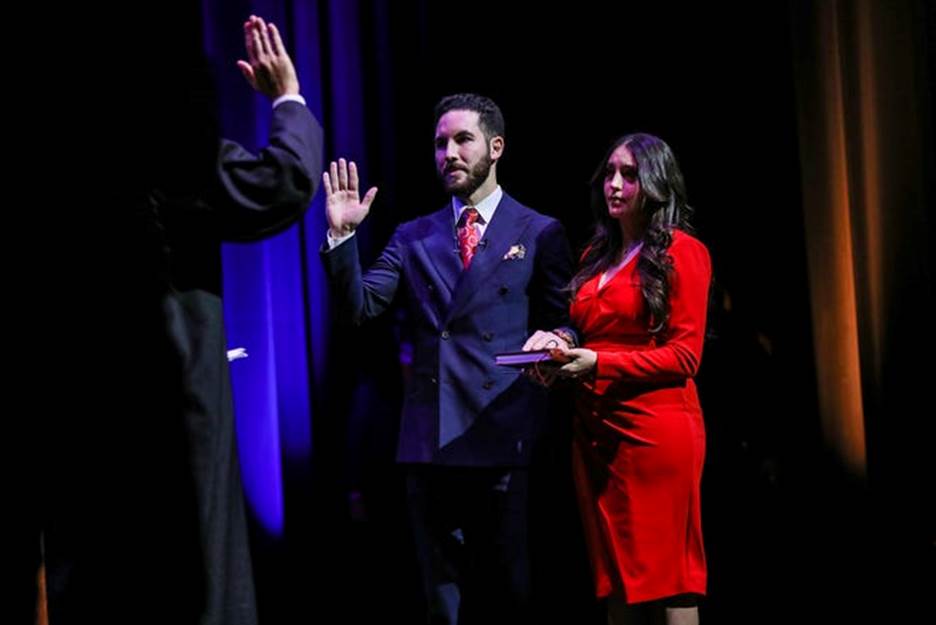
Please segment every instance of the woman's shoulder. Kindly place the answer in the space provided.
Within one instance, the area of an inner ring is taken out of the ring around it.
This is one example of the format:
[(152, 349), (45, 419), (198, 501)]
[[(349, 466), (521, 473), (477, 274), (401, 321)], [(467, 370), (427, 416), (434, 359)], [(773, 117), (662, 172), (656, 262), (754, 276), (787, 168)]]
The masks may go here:
[(686, 249), (700, 249), (707, 250), (707, 248), (702, 241), (684, 230), (674, 228), (672, 231), (672, 241), (669, 248), (672, 250), (679, 248)]
[(668, 250), (671, 255), (675, 257), (682, 257), (703, 259), (706, 263), (710, 262), (710, 257), (708, 249), (700, 240), (691, 234), (681, 229), (673, 229), (672, 234), (672, 241)]

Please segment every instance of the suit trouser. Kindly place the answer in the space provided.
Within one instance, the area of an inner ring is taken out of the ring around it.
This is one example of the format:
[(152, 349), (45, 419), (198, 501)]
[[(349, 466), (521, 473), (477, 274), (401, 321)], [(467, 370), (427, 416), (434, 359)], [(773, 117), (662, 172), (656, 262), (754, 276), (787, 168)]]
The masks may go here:
[(445, 467), (430, 465), (410, 465), (407, 469), (407, 500), (428, 609), (428, 620), (432, 625), (521, 624), (528, 621), (530, 602), (530, 579), (527, 531), (528, 470), (513, 468)]

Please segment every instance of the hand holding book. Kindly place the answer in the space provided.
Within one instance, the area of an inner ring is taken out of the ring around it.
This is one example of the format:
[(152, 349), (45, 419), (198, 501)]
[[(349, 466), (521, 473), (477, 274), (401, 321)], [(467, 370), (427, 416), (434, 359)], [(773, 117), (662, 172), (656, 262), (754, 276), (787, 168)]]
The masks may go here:
[(495, 363), (501, 366), (519, 367), (523, 372), (535, 381), (545, 386), (550, 386), (557, 377), (566, 378), (583, 378), (593, 374), (597, 359), (597, 353), (590, 349), (578, 348), (569, 349), (564, 346), (545, 349), (501, 353), (495, 356)]
[(495, 356), (495, 363), (501, 366), (517, 367), (523, 369), (524, 374), (541, 385), (550, 386), (556, 378), (562, 366), (570, 361), (568, 349), (563, 346), (543, 349), (502, 353)]
[(495, 359), (495, 364), (502, 366), (507, 366), (525, 368), (537, 364), (549, 364), (560, 365), (569, 362), (566, 352), (559, 348), (555, 347), (553, 348), (525, 351), (507, 352), (496, 354)]

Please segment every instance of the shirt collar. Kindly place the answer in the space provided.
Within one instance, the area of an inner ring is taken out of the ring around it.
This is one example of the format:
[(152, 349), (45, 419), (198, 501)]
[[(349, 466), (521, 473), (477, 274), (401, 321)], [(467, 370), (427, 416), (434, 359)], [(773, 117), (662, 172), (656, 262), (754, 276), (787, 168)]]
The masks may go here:
[[(494, 213), (502, 198), (504, 193), (500, 185), (496, 185), (496, 189), (474, 206), (478, 211), (484, 224), (490, 223)], [(452, 203), (455, 219), (455, 223), (457, 223), (465, 207), (470, 206), (456, 196), (452, 196)]]

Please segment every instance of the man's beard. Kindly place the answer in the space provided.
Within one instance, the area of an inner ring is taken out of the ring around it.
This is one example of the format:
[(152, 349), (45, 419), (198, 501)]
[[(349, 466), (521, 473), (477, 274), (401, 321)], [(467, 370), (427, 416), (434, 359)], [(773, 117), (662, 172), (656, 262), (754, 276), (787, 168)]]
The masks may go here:
[(439, 174), (446, 192), (461, 197), (467, 197), (473, 194), (487, 179), (493, 163), (489, 153), (485, 153), (481, 158), (466, 174), (465, 181), (458, 183), (448, 183), (445, 178), (445, 174)]

